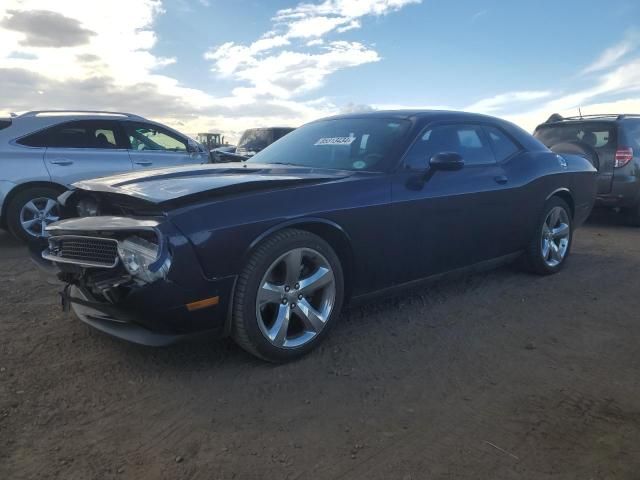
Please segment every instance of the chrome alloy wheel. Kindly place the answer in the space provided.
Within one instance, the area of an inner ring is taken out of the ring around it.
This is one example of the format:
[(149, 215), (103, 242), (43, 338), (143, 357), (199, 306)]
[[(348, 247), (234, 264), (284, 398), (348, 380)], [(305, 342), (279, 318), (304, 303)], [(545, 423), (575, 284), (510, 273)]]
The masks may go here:
[(543, 259), (546, 265), (553, 268), (559, 265), (564, 259), (567, 253), (569, 247), (571, 236), (570, 220), (567, 212), (563, 207), (556, 206), (551, 209), (546, 218), (542, 228), (541, 249)]
[(260, 284), (256, 300), (256, 312), (259, 328), (272, 345), (281, 348), (293, 348), (302, 346), (317, 336), (324, 328), (334, 307), (336, 296), (336, 284), (334, 274), (327, 259), (317, 251), (310, 248), (296, 248), (282, 255), (269, 266)]
[(54, 222), (59, 220), (59, 211), (57, 202), (53, 199), (44, 197), (40, 197), (31, 200), (24, 205), (21, 210), (19, 219), (22, 227), (30, 236), (37, 237), (47, 236), (46, 230), (46, 226)]

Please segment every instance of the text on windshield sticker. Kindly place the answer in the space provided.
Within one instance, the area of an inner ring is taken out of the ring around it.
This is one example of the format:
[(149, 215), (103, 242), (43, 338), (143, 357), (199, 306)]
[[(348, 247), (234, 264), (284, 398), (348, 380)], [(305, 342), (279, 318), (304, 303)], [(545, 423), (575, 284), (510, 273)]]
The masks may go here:
[(321, 138), (314, 144), (315, 146), (324, 145), (349, 145), (355, 141), (355, 137), (331, 137), (327, 138)]

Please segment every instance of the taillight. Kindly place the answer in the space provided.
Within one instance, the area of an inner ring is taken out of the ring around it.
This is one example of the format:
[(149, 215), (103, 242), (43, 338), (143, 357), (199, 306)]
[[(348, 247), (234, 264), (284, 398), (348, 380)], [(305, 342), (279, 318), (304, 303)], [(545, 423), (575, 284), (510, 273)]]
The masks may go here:
[(633, 148), (618, 148), (615, 154), (615, 159), (614, 166), (617, 168), (621, 168), (628, 164), (633, 158)]

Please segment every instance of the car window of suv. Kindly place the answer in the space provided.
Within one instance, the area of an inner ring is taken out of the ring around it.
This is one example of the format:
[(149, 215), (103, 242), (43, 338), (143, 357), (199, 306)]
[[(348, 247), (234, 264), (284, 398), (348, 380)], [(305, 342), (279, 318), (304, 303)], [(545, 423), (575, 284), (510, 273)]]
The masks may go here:
[(575, 123), (571, 124), (546, 125), (539, 127), (533, 135), (549, 148), (562, 143), (570, 143), (585, 144), (597, 150), (612, 149), (616, 149), (616, 142), (615, 127), (598, 124)]
[(515, 144), (507, 135), (498, 128), (493, 126), (485, 126), (485, 130), (487, 133), (494, 151), (496, 159), (500, 162), (505, 160), (513, 155), (520, 150), (520, 147)]
[(635, 149), (640, 149), (640, 122), (635, 121), (632, 123), (625, 123), (623, 131), (627, 145)]
[(411, 148), (405, 157), (405, 163), (409, 168), (424, 169), (432, 157), (439, 153), (448, 152), (460, 153), (467, 165), (478, 165), (495, 163), (495, 157), (482, 127), (477, 125), (457, 124), (436, 126), (423, 132)]
[(184, 140), (172, 133), (155, 125), (126, 122), (124, 125), (125, 133), (129, 140), (130, 144), (132, 150), (145, 151), (162, 151), (187, 152), (187, 145)]
[(237, 147), (239, 150), (256, 151), (256, 152), (262, 150), (275, 141), (275, 131), (270, 129), (249, 129), (244, 132), (239, 141)]
[(17, 143), (25, 146), (55, 148), (88, 148), (111, 149), (118, 148), (116, 138), (116, 125), (114, 122), (102, 121), (73, 121), (51, 127), (18, 140)]

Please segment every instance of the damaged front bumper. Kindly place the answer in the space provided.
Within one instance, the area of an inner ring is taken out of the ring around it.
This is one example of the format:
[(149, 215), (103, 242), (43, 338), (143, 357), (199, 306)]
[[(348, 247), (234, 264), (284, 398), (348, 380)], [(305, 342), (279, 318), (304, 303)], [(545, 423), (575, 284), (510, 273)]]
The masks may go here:
[[(54, 266), (58, 276), (66, 285), (61, 294), (63, 309), (72, 311), (80, 320), (105, 333), (135, 343), (152, 346), (167, 345), (193, 335), (206, 332), (215, 335), (222, 336), (228, 334), (230, 301), (236, 277), (209, 279), (205, 277), (190, 243), (178, 232), (166, 223), (149, 224), (147, 219), (141, 225), (154, 231), (164, 245), (161, 250), (172, 256), (172, 265), (165, 277), (149, 283), (142, 282), (131, 275), (116, 256), (113, 267), (96, 266), (84, 259), (71, 261), (58, 252), (60, 238), (77, 237), (90, 239), (101, 238), (114, 239), (117, 243), (124, 236), (138, 231), (135, 219), (119, 222), (110, 217), (95, 217), (89, 222), (94, 226), (100, 225), (101, 229), (87, 230), (88, 221), (83, 219), (69, 220), (54, 225), (46, 245), (31, 243), (32, 259), (49, 270)], [(107, 225), (123, 227), (106, 229)]]
[[(95, 299), (87, 290), (77, 285), (67, 284), (60, 294), (63, 310), (72, 311), (79, 320), (102, 332), (129, 342), (147, 346), (165, 346), (204, 333), (221, 336), (226, 333), (224, 313), (209, 308), (194, 312), (172, 302), (138, 300), (138, 305), (132, 309), (129, 305), (115, 305)], [(166, 305), (167, 310), (156, 307)]]
[(64, 311), (72, 310), (77, 318), (99, 331), (130, 342), (148, 346), (165, 346), (175, 343), (189, 335), (159, 333), (142, 326), (136, 317), (132, 316), (124, 310), (95, 300), (89, 300), (87, 292), (72, 284), (68, 284), (60, 293), (62, 305)]

